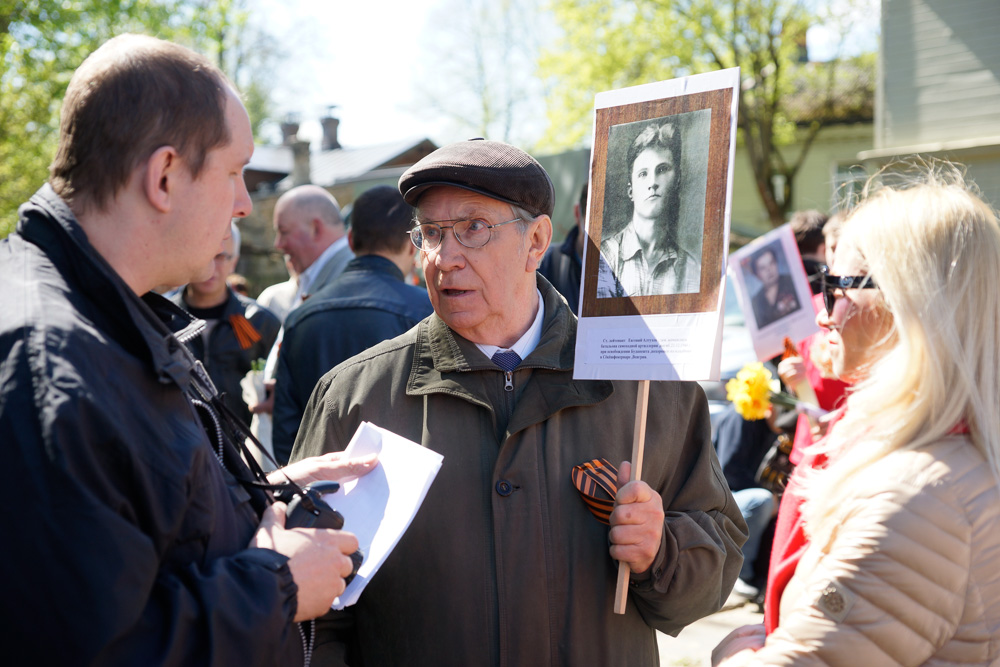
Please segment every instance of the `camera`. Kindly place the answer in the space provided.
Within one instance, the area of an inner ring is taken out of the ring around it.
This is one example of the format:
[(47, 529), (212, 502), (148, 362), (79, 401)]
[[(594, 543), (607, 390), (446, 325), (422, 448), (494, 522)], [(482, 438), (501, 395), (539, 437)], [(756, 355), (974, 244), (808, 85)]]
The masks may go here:
[[(302, 489), (287, 486), (275, 494), (275, 499), (288, 504), (285, 524), (285, 528), (317, 528), (341, 530), (344, 524), (343, 516), (324, 501), (322, 496), (336, 492), (340, 487), (339, 483), (331, 481), (324, 481), (315, 483)], [(344, 580), (348, 585), (357, 573), (365, 557), (359, 549), (350, 555), (353, 564), (352, 573)]]

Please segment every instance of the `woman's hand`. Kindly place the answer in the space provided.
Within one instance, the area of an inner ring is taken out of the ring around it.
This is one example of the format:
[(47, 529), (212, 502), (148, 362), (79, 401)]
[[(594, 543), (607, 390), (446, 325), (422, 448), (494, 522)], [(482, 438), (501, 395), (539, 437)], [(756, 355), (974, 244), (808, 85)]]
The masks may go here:
[(789, 389), (793, 389), (798, 383), (808, 380), (803, 359), (799, 355), (780, 360), (777, 368), (780, 379)]

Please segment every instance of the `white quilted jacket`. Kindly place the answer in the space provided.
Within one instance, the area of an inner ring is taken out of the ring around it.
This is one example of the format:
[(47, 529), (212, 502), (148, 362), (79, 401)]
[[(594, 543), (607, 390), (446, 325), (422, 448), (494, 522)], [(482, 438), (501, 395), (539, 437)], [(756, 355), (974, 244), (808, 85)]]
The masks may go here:
[(781, 599), (779, 627), (749, 663), (756, 665), (846, 665), (852, 667), (891, 665), (1000, 665), (1000, 486), (984, 459), (965, 436), (951, 436), (919, 451), (897, 452), (874, 464), (855, 480), (861, 496), (839, 509), (840, 525), (827, 544), (810, 545)]

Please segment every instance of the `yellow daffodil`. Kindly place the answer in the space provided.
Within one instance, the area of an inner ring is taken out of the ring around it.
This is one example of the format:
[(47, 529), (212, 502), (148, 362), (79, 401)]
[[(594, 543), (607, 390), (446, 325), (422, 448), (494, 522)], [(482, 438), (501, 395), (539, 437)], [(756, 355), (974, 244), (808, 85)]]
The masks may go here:
[(780, 384), (776, 379), (772, 379), (772, 373), (760, 362), (753, 362), (745, 366), (737, 373), (736, 377), (726, 383), (727, 399), (732, 402), (738, 414), (745, 419), (750, 421), (764, 419), (771, 406), (771, 395), (779, 392)]

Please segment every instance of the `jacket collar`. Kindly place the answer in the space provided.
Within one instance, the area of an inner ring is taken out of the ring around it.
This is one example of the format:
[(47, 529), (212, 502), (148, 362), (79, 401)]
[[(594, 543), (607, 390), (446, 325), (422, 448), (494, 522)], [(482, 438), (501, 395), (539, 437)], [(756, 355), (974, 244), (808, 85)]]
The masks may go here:
[[(469, 390), (462, 374), (477, 371), (503, 373), (473, 343), (456, 334), (435, 313), (418, 324), (412, 365), (406, 391), (407, 395), (425, 395), (437, 393), (450, 393), (493, 410), (484, 399)], [(517, 368), (571, 373), (573, 369), (577, 320), (562, 297), (543, 276), (537, 275), (537, 286), (542, 295), (545, 311), (541, 340), (536, 348)], [(560, 375), (557, 382), (546, 383), (543, 396), (531, 398), (525, 393), (518, 404), (529, 403), (537, 405), (542, 412), (527, 416), (527, 421), (537, 421), (567, 407), (593, 404), (603, 401), (613, 393), (613, 384), (606, 380), (576, 380)]]
[(36, 245), (68, 270), (67, 280), (97, 308), (107, 313), (107, 322), (113, 322), (117, 329), (113, 334), (126, 345), (147, 359), (161, 382), (173, 382), (186, 389), (190, 381), (190, 372), (194, 365), (194, 358), (183, 344), (174, 336), (174, 332), (198, 326), (197, 321), (162, 297), (151, 293), (140, 299), (90, 243), (68, 205), (47, 183), (19, 210), (18, 232), (26, 240)]
[[(233, 314), (243, 315), (245, 311), (235, 291), (227, 286), (227, 294), (222, 313), (222, 318), (227, 318)], [(185, 311), (193, 322), (201, 321), (190, 315), (188, 310), (189, 306), (184, 299), (184, 294), (187, 288), (185, 287), (169, 299), (172, 303)]]
[(405, 280), (402, 272), (396, 264), (388, 258), (375, 254), (368, 254), (353, 257), (344, 268), (344, 273), (359, 271), (367, 271), (389, 275), (401, 281)]

